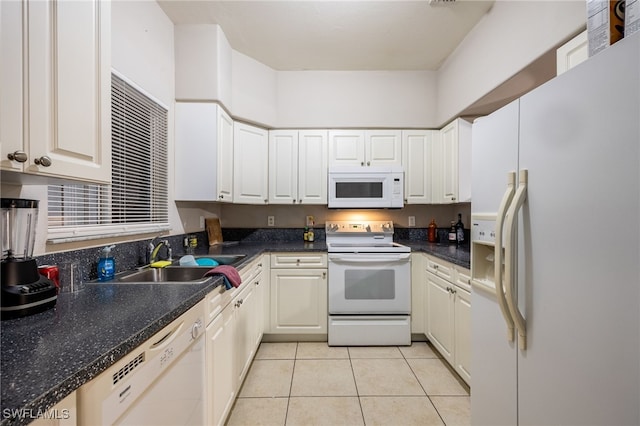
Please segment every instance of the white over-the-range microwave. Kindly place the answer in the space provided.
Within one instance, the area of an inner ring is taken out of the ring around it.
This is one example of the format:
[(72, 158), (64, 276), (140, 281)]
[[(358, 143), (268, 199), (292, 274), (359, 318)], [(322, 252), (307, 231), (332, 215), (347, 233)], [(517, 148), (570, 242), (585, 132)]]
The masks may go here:
[(401, 166), (371, 166), (367, 167), (353, 166), (331, 166), (328, 171), (328, 208), (402, 208), (404, 201), (404, 173)]

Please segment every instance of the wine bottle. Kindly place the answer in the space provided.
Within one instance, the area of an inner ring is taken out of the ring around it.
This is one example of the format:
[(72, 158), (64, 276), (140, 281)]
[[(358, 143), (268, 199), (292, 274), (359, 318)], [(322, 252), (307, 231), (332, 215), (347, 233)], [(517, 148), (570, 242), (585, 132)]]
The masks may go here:
[(461, 215), (459, 212), (458, 216), (458, 220), (455, 226), (456, 232), (456, 241), (458, 245), (459, 245), (463, 243), (465, 238), (464, 235), (464, 225), (461, 219)]

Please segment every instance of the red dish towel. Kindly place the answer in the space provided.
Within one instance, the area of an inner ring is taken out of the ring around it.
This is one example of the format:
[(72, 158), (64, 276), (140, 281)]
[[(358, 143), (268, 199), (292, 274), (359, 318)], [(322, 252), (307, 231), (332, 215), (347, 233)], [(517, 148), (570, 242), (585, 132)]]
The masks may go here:
[(204, 276), (209, 276), (222, 274), (225, 280), (226, 289), (230, 289), (232, 285), (234, 287), (239, 287), (242, 281), (240, 276), (236, 268), (232, 266), (228, 265), (221, 265), (215, 267), (204, 274)]

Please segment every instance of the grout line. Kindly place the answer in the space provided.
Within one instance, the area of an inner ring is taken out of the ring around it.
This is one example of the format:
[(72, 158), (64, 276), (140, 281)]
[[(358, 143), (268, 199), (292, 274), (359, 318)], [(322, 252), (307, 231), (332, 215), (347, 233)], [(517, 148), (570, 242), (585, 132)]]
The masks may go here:
[(295, 369), (296, 365), (299, 342), (296, 342), (296, 348), (294, 353), (293, 366), (290, 384), (289, 394), (287, 398), (287, 408), (286, 406), (284, 425), (282, 426), (285, 426), (287, 422), (288, 413), (290, 405), (291, 393), (292, 391), (293, 381), (295, 373)]

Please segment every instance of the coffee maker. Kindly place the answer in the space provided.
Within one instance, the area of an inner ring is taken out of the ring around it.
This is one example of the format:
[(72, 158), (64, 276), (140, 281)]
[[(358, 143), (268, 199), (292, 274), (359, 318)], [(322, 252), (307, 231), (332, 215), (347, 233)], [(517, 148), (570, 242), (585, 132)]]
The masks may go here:
[(1, 198), (2, 259), (0, 265), (1, 291), (1, 320), (20, 317), (40, 312), (55, 306), (57, 299), (57, 290), (53, 282), (47, 278), (39, 274), (37, 262), (32, 258), (35, 241), (35, 234), (38, 211), (38, 200), (33, 200)]

